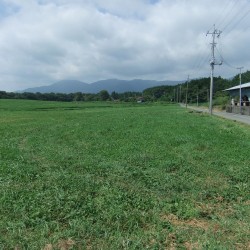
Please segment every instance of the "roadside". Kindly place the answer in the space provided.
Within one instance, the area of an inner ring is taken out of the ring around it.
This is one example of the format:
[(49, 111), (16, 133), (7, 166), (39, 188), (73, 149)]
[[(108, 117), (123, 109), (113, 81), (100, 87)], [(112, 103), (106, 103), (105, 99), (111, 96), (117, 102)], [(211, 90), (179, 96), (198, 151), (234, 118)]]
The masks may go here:
[[(250, 125), (250, 116), (237, 114), (231, 113), (227, 113), (229, 112), (223, 111), (213, 110), (213, 115), (214, 115), (235, 121), (237, 121), (246, 124)], [(205, 108), (198, 107), (192, 106), (187, 106), (188, 110), (189, 109), (195, 110), (201, 112), (209, 113), (209, 110)], [(180, 104), (180, 106), (184, 108), (186, 107), (185, 104)]]

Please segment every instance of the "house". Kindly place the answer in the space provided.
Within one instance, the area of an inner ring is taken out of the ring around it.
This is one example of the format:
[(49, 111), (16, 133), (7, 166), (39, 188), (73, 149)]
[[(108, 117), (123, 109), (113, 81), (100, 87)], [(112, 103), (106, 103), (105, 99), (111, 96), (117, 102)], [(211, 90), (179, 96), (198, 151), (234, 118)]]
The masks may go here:
[(137, 97), (137, 103), (141, 103), (145, 102), (144, 97)]
[(241, 95), (242, 97), (246, 95), (249, 99), (250, 97), (250, 82), (246, 83), (239, 85), (226, 89), (225, 90), (225, 91), (229, 91), (230, 96), (233, 98), (238, 97), (239, 99), (240, 93), (240, 87), (241, 89)]
[[(224, 90), (227, 91), (228, 91), (231, 97), (231, 101), (230, 105), (227, 105), (226, 110), (227, 112), (234, 113), (239, 113), (247, 115), (250, 115), (250, 105), (249, 101), (250, 97), (250, 82), (249, 82), (247, 83), (246, 83), (229, 88)], [(241, 95), (241, 101), (239, 100), (240, 98)]]

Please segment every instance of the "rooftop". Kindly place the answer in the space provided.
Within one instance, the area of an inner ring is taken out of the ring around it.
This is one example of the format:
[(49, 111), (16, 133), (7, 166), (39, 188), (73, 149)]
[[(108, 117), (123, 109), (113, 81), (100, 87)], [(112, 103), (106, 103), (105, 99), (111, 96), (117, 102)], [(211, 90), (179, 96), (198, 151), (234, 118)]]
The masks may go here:
[(246, 83), (239, 85), (238, 85), (224, 90), (227, 91), (240, 89), (240, 85), (242, 89), (243, 88), (249, 88), (250, 86), (250, 82), (247, 83)]

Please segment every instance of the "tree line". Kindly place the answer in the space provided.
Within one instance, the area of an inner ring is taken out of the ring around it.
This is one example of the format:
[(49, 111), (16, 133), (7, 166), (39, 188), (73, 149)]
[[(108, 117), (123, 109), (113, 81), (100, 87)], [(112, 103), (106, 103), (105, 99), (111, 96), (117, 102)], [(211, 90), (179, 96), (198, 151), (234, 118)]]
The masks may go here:
[(38, 93), (25, 92), (21, 93), (13, 92), (0, 91), (0, 99), (24, 99), (33, 100), (54, 101), (61, 101), (65, 102), (80, 101), (97, 101), (118, 100), (127, 102), (131, 101), (135, 101), (143, 94), (140, 92), (130, 92), (118, 93), (114, 91), (110, 94), (107, 90), (103, 90), (96, 94), (90, 93), (85, 93), (79, 92), (66, 94), (64, 93), (44, 93), (36, 92)]
[[(143, 91), (143, 96), (148, 96), (156, 100), (168, 101), (175, 102), (186, 102), (191, 103), (196, 102), (198, 96), (199, 102), (204, 102), (208, 101), (209, 97), (210, 85), (210, 79), (208, 76), (207, 78), (203, 78), (191, 80), (187, 82), (173, 86), (159, 86), (147, 89)], [(224, 92), (223, 90), (232, 86), (234, 84), (230, 80), (224, 79), (220, 77), (214, 77), (214, 96), (227, 96), (227, 92)]]

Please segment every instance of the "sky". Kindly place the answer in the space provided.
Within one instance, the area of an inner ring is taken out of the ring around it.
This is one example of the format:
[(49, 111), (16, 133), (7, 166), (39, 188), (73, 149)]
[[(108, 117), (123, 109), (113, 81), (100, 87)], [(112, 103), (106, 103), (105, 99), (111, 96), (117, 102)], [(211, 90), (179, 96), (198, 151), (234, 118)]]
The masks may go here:
[(122, 79), (186, 80), (188, 76), (192, 79), (203, 77), (209, 77), (210, 71), (212, 32), (216, 29), (218, 33), (222, 31), (219, 37), (215, 37), (216, 46), (215, 55), (218, 64), (222, 59), (224, 64), (215, 66), (215, 76), (220, 76), (225, 78), (234, 76), (239, 73), (238, 67), (244, 67), (242, 71), (250, 70), (250, 0), (105, 0), (0, 0), (0, 90), (11, 91), (52, 84), (60, 80), (77, 80), (89, 83), (100, 80), (113, 78)]

